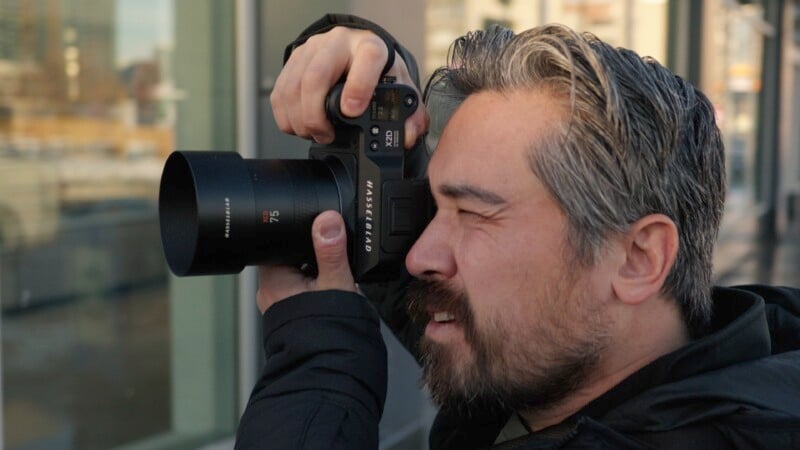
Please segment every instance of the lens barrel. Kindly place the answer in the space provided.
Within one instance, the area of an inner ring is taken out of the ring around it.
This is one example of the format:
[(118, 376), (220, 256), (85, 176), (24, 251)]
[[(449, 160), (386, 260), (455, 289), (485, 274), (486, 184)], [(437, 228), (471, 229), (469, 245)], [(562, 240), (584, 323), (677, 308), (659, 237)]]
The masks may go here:
[(239, 273), (246, 265), (272, 263), (291, 264), (314, 263), (314, 256), (310, 236), (312, 222), (319, 213), (326, 210), (342, 211), (343, 201), (331, 163), (319, 160), (273, 160), (243, 159), (238, 153), (209, 151), (178, 151), (171, 154), (167, 160), (162, 174), (159, 196), (159, 214), (162, 242), (169, 267), (177, 276)]

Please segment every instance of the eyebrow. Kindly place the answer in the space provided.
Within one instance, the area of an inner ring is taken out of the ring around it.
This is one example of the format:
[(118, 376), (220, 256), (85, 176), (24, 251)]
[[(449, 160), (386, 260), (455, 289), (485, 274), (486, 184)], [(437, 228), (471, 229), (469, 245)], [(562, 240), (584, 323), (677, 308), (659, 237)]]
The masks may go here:
[(450, 184), (447, 184), (439, 186), (438, 190), (440, 194), (446, 197), (454, 199), (470, 199), (479, 201), (491, 205), (503, 205), (508, 203), (503, 197), (495, 193), (473, 185), (463, 184), (452, 185)]

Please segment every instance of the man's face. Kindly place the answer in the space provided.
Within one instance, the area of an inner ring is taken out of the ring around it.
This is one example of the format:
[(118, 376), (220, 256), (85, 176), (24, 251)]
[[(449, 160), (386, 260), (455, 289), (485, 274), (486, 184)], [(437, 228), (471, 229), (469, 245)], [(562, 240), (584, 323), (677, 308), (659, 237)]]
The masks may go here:
[(530, 169), (528, 155), (550, 134), (563, 115), (563, 106), (544, 92), (519, 92), (504, 93), (484, 92), (469, 96), (450, 120), (428, 167), (431, 186), (439, 210), (410, 252), (406, 262), (410, 273), (423, 281), (411, 289), (409, 310), (413, 318), (427, 325), (421, 344), (425, 383), (438, 403), (517, 410), (556, 403), (585, 382), (607, 343), (609, 319), (603, 306), (611, 291), (608, 275), (600, 269), (573, 264), (567, 241), (567, 219), (562, 211)]

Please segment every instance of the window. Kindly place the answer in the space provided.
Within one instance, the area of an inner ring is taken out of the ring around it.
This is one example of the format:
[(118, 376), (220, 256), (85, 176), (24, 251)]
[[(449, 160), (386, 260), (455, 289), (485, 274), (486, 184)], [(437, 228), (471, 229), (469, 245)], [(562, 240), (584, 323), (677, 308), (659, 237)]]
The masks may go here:
[(232, 277), (179, 280), (169, 276), (162, 253), (157, 212), (158, 183), (165, 158), (174, 149), (234, 149), (233, 3), (208, 0), (0, 0), (0, 273), (3, 448), (93, 449), (127, 445), (172, 448), (232, 433), (237, 420), (235, 371), (235, 286)]
[(728, 183), (728, 215), (734, 215), (743, 212), (743, 208), (755, 202), (756, 143), (759, 94), (761, 90), (762, 53), (764, 31), (763, 8), (758, 4), (727, 5), (720, 1), (706, 7), (717, 13), (707, 14), (705, 36), (702, 88), (714, 105), (725, 145)]
[(562, 23), (578, 31), (588, 31), (614, 46), (626, 47), (665, 63), (667, 35), (667, 0), (570, 0), (552, 1), (542, 0), (525, 2), (517, 0), (499, 1), (431, 0), (427, 6), (426, 63), (425, 72), (429, 74), (446, 61), (447, 50), (454, 39), (470, 30), (485, 28), (491, 24), (500, 24), (518, 32), (547, 23)]

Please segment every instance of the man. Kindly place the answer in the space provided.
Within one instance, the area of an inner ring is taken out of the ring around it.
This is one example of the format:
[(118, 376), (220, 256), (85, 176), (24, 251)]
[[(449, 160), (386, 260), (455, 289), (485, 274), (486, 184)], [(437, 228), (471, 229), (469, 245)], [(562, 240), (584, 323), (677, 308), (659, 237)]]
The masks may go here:
[[(735, 289), (711, 288), (711, 259), (724, 202), (724, 151), (711, 104), (701, 92), (653, 61), (554, 24), (515, 34), (499, 28), (468, 34), (455, 42), (448, 66), (435, 74), (431, 89), (459, 103), (443, 130), (427, 170), (438, 211), (407, 256), (406, 267), (415, 279), (405, 292), (405, 278), (390, 286), (362, 286), (385, 320), (423, 365), (423, 382), (441, 409), (430, 434), (430, 448), (800, 448), (800, 291), (754, 286)], [(239, 447), (300, 448), (376, 448), (377, 426), (385, 394), (385, 357), (374, 313), (358, 294), (347, 264), (342, 218), (328, 211), (317, 218), (312, 231), (320, 271), (314, 280), (289, 267), (261, 268), (258, 304), (264, 315), (267, 368), (240, 423)], [(406, 84), (414, 83), (414, 59), (377, 25), (348, 16), (328, 16), (305, 31), (294, 45), (271, 100), (281, 130), (327, 143), (334, 137), (321, 105), (326, 91), (344, 74), (347, 78), (341, 107), (347, 115), (359, 115), (384, 69)], [(406, 123), (409, 148), (425, 128), (428, 119), (422, 109)], [(431, 110), (433, 123), (445, 122), (438, 111)]]

